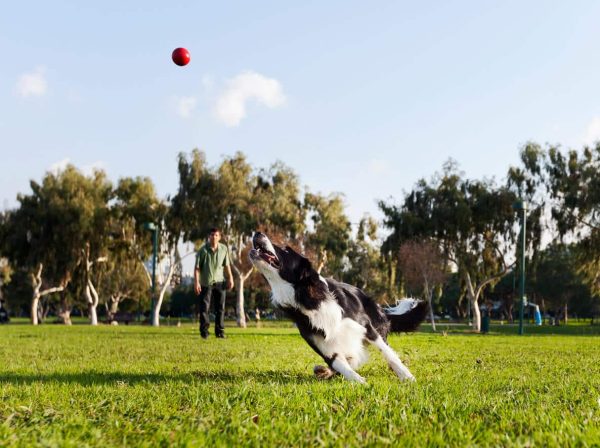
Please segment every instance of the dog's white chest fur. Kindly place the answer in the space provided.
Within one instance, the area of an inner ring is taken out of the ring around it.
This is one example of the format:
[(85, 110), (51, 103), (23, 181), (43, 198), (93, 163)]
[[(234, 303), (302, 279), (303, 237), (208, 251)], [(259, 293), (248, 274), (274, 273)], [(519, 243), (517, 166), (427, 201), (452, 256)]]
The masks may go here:
[(270, 284), (272, 292), (271, 300), (274, 305), (282, 307), (290, 307), (297, 308), (297, 304), (295, 298), (295, 291), (293, 285), (281, 279), (278, 274), (271, 271), (262, 271), (263, 274)]
[(295, 291), (293, 285), (282, 279), (277, 274), (263, 273), (271, 285), (272, 295), (271, 300), (273, 304), (282, 307), (290, 307), (298, 310), (308, 317), (312, 327), (324, 331), (327, 340), (331, 339), (337, 332), (342, 321), (342, 310), (333, 297), (329, 297), (327, 300), (323, 301), (317, 309), (313, 310), (309, 310), (298, 304), (295, 298)]

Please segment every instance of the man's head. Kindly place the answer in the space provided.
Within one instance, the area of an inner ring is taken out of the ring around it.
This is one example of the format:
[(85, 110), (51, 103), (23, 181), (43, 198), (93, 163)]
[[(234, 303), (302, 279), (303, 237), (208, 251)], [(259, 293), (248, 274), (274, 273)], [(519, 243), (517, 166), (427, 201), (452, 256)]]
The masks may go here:
[(209, 230), (208, 237), (209, 244), (213, 247), (216, 247), (219, 242), (221, 238), (221, 233), (219, 228), (214, 227)]

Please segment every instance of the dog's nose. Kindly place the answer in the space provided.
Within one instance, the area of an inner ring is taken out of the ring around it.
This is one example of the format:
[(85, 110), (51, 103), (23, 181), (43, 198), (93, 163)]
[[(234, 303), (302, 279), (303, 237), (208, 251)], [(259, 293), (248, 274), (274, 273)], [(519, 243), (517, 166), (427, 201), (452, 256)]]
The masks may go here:
[(257, 241), (258, 240), (263, 239), (267, 236), (262, 233), (257, 231), (258, 232), (255, 232), (253, 237), (253, 241)]

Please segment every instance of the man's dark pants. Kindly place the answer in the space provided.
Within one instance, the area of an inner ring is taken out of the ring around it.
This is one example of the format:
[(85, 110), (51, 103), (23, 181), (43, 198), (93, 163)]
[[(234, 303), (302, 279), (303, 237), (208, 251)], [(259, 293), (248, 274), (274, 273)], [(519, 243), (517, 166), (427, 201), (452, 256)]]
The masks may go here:
[(202, 285), (199, 297), (200, 305), (200, 332), (203, 337), (207, 337), (210, 325), (210, 319), (209, 314), (211, 298), (213, 302), (213, 310), (215, 314), (215, 332), (216, 336), (220, 336), (224, 335), (224, 316), (226, 292), (225, 282), (218, 282), (208, 286)]

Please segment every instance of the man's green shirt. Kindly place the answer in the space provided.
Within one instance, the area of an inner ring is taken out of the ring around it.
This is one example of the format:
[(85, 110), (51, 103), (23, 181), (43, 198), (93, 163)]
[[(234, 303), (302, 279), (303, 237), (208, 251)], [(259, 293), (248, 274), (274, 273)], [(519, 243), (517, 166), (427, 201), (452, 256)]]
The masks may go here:
[(212, 250), (209, 243), (205, 243), (197, 253), (195, 267), (200, 270), (200, 284), (203, 286), (209, 286), (217, 282), (224, 282), (224, 267), (230, 265), (227, 246), (219, 242), (216, 250)]

